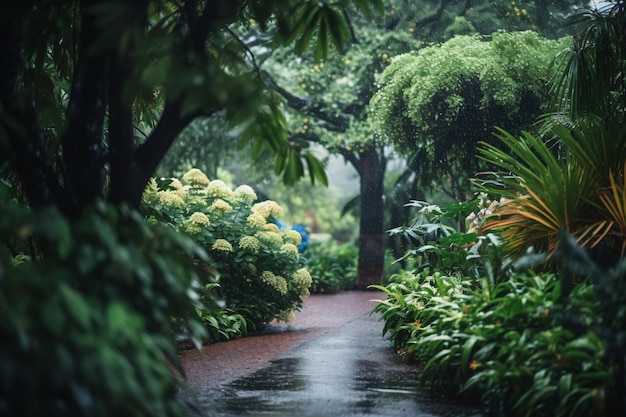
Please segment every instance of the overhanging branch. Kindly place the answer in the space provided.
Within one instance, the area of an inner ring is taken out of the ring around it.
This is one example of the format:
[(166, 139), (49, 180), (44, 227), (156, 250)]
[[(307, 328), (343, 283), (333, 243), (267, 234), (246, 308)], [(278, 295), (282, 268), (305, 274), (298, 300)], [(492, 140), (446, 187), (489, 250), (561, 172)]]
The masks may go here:
[(329, 114), (323, 110), (325, 103), (313, 102), (310, 100), (299, 97), (292, 94), (282, 87), (280, 87), (267, 71), (262, 71), (263, 80), (269, 85), (269, 87), (281, 95), (286, 101), (289, 107), (302, 113), (326, 122), (325, 128), (330, 131), (342, 133), (346, 131), (350, 125), (350, 119), (346, 117)]

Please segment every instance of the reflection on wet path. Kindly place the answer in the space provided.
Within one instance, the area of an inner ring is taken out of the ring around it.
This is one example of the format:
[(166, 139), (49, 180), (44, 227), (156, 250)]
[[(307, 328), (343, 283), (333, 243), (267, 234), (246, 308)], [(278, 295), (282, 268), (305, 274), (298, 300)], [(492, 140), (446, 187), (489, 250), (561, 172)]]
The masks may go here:
[(381, 339), (377, 319), (365, 315), (319, 337), (309, 340), (272, 361), (267, 367), (218, 387), (198, 393), (202, 415), (218, 417), (242, 416), (311, 417), (383, 416), (387, 417), (402, 416), (424, 417), (437, 416), (479, 416), (470, 410), (439, 403), (420, 390), (416, 382), (417, 370), (402, 363), (392, 350), (388, 341)]

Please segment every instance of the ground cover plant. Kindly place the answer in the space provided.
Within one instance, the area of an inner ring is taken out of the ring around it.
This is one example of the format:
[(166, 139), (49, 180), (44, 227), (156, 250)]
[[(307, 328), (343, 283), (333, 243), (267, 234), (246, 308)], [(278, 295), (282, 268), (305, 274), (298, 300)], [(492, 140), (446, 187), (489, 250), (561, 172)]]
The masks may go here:
[[(199, 169), (190, 169), (181, 179), (171, 178), (152, 181), (144, 194), (145, 213), (154, 221), (163, 222), (188, 235), (208, 252), (208, 260), (200, 262), (206, 273), (208, 287), (225, 301), (226, 310), (201, 312), (204, 320), (225, 337), (232, 333), (258, 329), (275, 319), (288, 321), (295, 310), (301, 307), (303, 298), (309, 295), (311, 277), (305, 266), (305, 260), (298, 251), (302, 236), (297, 231), (289, 229), (280, 230), (273, 220), (282, 217), (282, 209), (276, 202), (269, 200), (257, 202), (257, 196), (253, 189), (245, 185), (240, 186), (233, 190), (222, 181), (216, 179), (210, 180)], [(245, 318), (245, 326), (238, 320), (239, 316)]]
[(311, 275), (312, 280), (311, 293), (332, 293), (355, 288), (357, 281), (357, 266), (358, 248), (353, 244), (350, 243), (338, 244), (333, 238), (323, 242), (313, 242), (307, 247), (305, 255), (307, 262), (307, 269)]

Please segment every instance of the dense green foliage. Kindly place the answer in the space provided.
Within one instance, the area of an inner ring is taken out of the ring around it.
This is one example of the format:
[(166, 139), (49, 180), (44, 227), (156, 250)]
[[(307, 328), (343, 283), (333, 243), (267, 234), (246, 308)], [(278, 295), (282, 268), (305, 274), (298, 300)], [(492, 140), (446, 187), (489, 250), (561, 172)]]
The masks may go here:
[[(552, 274), (517, 273), (497, 285), (482, 280), (482, 286), (474, 279), (424, 272), (406, 273), (393, 278), (394, 282), (381, 288), (388, 296), (375, 309), (386, 321), (385, 330), (405, 358), (422, 365), (422, 378), (424, 382), (456, 394), (459, 390), (469, 398), (479, 396), (488, 415), (527, 416), (583, 415), (608, 416), (604, 408), (614, 395), (610, 367), (603, 358), (604, 344), (592, 327), (600, 306), (590, 285), (579, 285), (572, 296), (573, 306), (565, 312), (559, 304), (560, 291), (559, 280)], [(568, 326), (565, 317), (576, 318), (578, 327)]]
[[(617, 399), (612, 365), (617, 360), (606, 354), (608, 345), (604, 336), (599, 298), (590, 282), (578, 284), (569, 294), (567, 305), (563, 303), (563, 291), (560, 276), (553, 273), (536, 274), (526, 269), (543, 260), (546, 256), (528, 255), (515, 262), (503, 256), (501, 240), (494, 236), (479, 236), (475, 232), (461, 233), (441, 223), (444, 219), (459, 214), (459, 206), (439, 207), (422, 204), (411, 226), (395, 232), (412, 238), (417, 247), (407, 252), (406, 257), (412, 261), (412, 267), (392, 276), (387, 286), (375, 286), (387, 295), (372, 312), (380, 313), (385, 323), (383, 334), (388, 334), (394, 346), (406, 360), (419, 364), (422, 369), (421, 378), (424, 383), (471, 401), (481, 397), (480, 403), (489, 416), (522, 416), (535, 415), (608, 416)], [(576, 272), (585, 273), (593, 264), (587, 260), (576, 267)], [(481, 224), (474, 213), (467, 217), (470, 229)], [(573, 262), (575, 257), (571, 253), (563, 262)], [(498, 206), (483, 200), (478, 205)], [(614, 330), (621, 325), (612, 319)], [(618, 352), (616, 345), (610, 352)]]
[(467, 179), (486, 167), (472, 156), (480, 141), (492, 143), (492, 132), (495, 126), (514, 131), (527, 127), (545, 110), (547, 71), (554, 56), (568, 45), (571, 40), (554, 41), (542, 38), (535, 33), (529, 32), (495, 33), (488, 39), (477, 36), (458, 36), (444, 43), (423, 48), (415, 52), (394, 57), (379, 81), (380, 88), (372, 99), (369, 108), (370, 118), (376, 130), (404, 150), (413, 152), (418, 155), (415, 169), (422, 189), (428, 189), (433, 185), (450, 189), (450, 194), (458, 200), (466, 199), (469, 193), (470, 185)]
[[(0, 236), (18, 252), (9, 252), (6, 245), (0, 252), (0, 305), (2, 344), (0, 351), (3, 365), (0, 374), (0, 415), (114, 416), (181, 415), (183, 408), (175, 394), (178, 384), (170, 366), (177, 363), (177, 340), (184, 338), (199, 346), (206, 333), (193, 307), (200, 307), (200, 281), (191, 259), (206, 259), (206, 253), (187, 238), (164, 226), (147, 226), (139, 214), (129, 209), (118, 210), (100, 203), (79, 222), (70, 223), (56, 210), (49, 209), (31, 213), (15, 205), (1, 204)], [(45, 258), (29, 262), (20, 249), (36, 236), (38, 245), (49, 247)], [(205, 305), (211, 306), (215, 300), (204, 298)]]
[[(144, 194), (145, 212), (154, 219), (170, 224), (177, 230), (190, 236), (209, 253), (209, 258), (201, 263), (201, 267), (214, 276), (212, 289), (216, 290), (225, 301), (227, 307), (245, 318), (252, 329), (276, 319), (288, 321), (294, 310), (301, 307), (303, 297), (308, 296), (312, 278), (305, 268), (305, 260), (301, 258), (297, 248), (303, 237), (295, 230), (280, 230), (273, 220), (282, 217), (283, 210), (276, 202), (269, 200), (255, 203), (257, 195), (249, 186), (243, 185), (232, 190), (222, 181), (215, 179), (211, 181), (199, 169), (192, 169), (182, 176), (182, 181), (175, 178), (163, 179), (160, 186), (154, 180)], [(205, 321), (212, 322), (211, 316), (205, 316)]]
[(353, 289), (356, 285), (358, 248), (354, 244), (346, 243), (340, 245), (335, 241), (331, 239), (324, 242), (312, 242), (307, 248), (305, 255), (307, 262), (307, 268), (312, 277), (311, 293), (332, 293), (343, 290)]

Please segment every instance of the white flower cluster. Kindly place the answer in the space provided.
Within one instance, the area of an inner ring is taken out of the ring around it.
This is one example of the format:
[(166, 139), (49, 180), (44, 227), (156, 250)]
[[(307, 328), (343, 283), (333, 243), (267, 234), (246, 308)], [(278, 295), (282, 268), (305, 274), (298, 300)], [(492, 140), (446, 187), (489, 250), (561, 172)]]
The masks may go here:
[(219, 238), (221, 239), (216, 239), (211, 248), (216, 251), (231, 252), (233, 252), (233, 247), (231, 243), (224, 239)]
[(241, 238), (239, 242), (239, 246), (241, 249), (248, 250), (252, 252), (256, 253), (260, 250), (261, 246), (260, 242), (259, 241), (256, 237), (252, 236), (245, 236)]
[(306, 268), (301, 268), (294, 273), (291, 278), (292, 278), (293, 284), (296, 289), (302, 297), (307, 297), (309, 294), (309, 289), (312, 283), (312, 278), (309, 272)]
[(265, 200), (267, 201), (260, 202), (253, 205), (252, 210), (253, 212), (262, 216), (266, 219), (271, 216), (275, 218), (279, 218), (283, 216), (283, 209), (275, 201), (269, 200)]
[(287, 282), (284, 277), (279, 276), (270, 271), (262, 271), (260, 279), (265, 283), (273, 288), (282, 295), (286, 295), (288, 291), (288, 286)]

